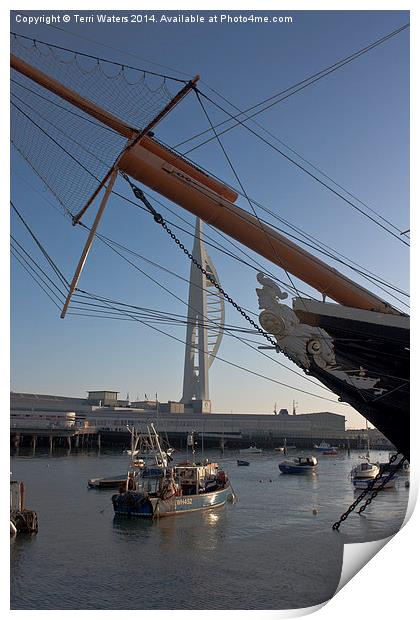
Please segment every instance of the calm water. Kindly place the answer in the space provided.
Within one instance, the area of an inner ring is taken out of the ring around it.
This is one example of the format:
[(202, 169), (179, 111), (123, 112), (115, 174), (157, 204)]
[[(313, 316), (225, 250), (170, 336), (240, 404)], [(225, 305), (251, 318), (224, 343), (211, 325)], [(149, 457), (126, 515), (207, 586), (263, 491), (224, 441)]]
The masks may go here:
[[(238, 501), (223, 508), (165, 519), (155, 522), (114, 519), (110, 497), (115, 491), (87, 489), (87, 478), (125, 473), (127, 458), (121, 451), (103, 451), (99, 457), (95, 452), (64, 455), (13, 456), (11, 460), (12, 478), (25, 481), (27, 488), (27, 506), (37, 511), (40, 529), (36, 536), (15, 538), (11, 542), (11, 609), (283, 609), (316, 605), (332, 597), (340, 579), (343, 542), (362, 542), (386, 537), (398, 531), (404, 519), (408, 498), (402, 477), (398, 489), (381, 492), (361, 518), (354, 513), (343, 525), (339, 534), (332, 532), (331, 525), (356, 497), (348, 478), (351, 467), (361, 462), (356, 451), (349, 457), (319, 457), (318, 473), (313, 476), (281, 475), (277, 466), (283, 455), (273, 452), (245, 457), (252, 462), (249, 467), (236, 467), (237, 453), (206, 453), (228, 471)], [(372, 460), (387, 460), (387, 453), (372, 452)]]

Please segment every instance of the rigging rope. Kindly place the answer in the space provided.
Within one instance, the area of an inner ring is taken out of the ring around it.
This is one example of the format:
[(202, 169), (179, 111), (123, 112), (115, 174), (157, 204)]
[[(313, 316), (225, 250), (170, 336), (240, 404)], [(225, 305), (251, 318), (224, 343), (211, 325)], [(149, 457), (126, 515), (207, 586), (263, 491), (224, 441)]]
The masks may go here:
[(180, 248), (184, 253), (206, 278), (212, 284), (216, 287), (221, 294), (258, 332), (277, 350), (279, 345), (263, 330), (255, 322), (224, 290), (217, 281), (194, 257), (189, 251), (175, 235), (167, 225), (161, 214), (158, 213), (147, 199), (144, 193), (139, 187), (134, 184), (126, 174), (121, 172), (122, 177), (127, 181), (136, 197), (148, 208), (156, 223), (160, 225)]
[[(361, 49), (325, 68), (315, 73), (287, 88), (242, 111), (236, 116), (229, 120), (238, 120), (238, 117), (247, 113), (282, 95), (286, 94), (286, 96), (257, 111), (253, 114), (242, 120), (244, 122), (253, 118), (267, 109), (307, 87), (318, 81), (329, 74), (354, 60), (409, 28), (410, 24), (407, 23)], [(210, 132), (211, 130), (207, 129), (177, 144), (176, 148), (185, 144), (201, 136)], [(216, 138), (214, 136), (203, 142), (186, 152), (190, 152)], [(221, 135), (227, 132), (241, 124), (241, 120), (236, 123), (217, 135)], [(214, 92), (228, 104), (234, 106), (223, 96), (214, 89), (209, 88)], [(229, 119), (215, 125), (216, 128), (228, 123)]]
[[(274, 145), (242, 121), (238, 121), (239, 124), (287, 160), (303, 172), (357, 211), (395, 238), (408, 247), (411, 245), (399, 235), (395, 233), (355, 204), (355, 203), (321, 179), (301, 164)], [(207, 100), (231, 118), (234, 118), (229, 112), (196, 87), (196, 92), (198, 92)]]
[[(344, 264), (357, 273), (368, 279), (372, 283), (376, 285), (380, 290), (384, 290), (380, 284), (383, 284), (396, 291), (407, 296), (408, 295), (382, 279), (374, 277), (373, 274), (369, 275), (370, 272), (364, 273), (333, 255), (329, 250), (333, 252), (336, 251), (321, 243), (306, 233), (302, 231), (297, 227), (291, 224), (278, 216), (269, 209), (265, 207), (256, 201), (249, 198), (249, 196), (246, 196), (247, 200), (252, 202), (268, 213), (294, 230), (304, 237), (303, 240), (287, 231), (286, 234), (311, 248), (316, 250), (326, 255), (340, 263)], [(89, 163), (92, 157), (103, 166), (101, 170), (98, 174), (102, 175), (103, 171), (108, 169), (110, 162), (105, 161), (101, 158), (74, 139), (74, 130), (71, 135), (63, 131), (62, 126), (58, 127), (50, 120), (50, 113), (47, 118), (46, 118), (39, 114), (33, 106), (31, 106), (16, 96), (17, 100), (21, 101), (33, 111), (39, 115), (42, 120), (53, 126), (54, 130), (58, 130), (65, 139), (73, 144), (76, 144), (78, 148), (84, 150), (90, 158)], [(27, 115), (25, 116), (53, 142), (53, 147), (59, 147), (68, 157), (72, 157), (71, 153), (62, 144), (52, 138), (51, 134), (44, 128), (41, 127)], [(56, 196), (68, 214), (71, 215), (71, 210), (66, 208), (59, 196), (56, 195), (52, 186), (56, 177), (52, 174), (50, 168), (50, 179), (52, 179), (52, 183), (45, 178), (42, 179)], [(260, 265), (255, 259), (251, 259), (260, 266), (260, 270), (262, 270), (288, 288), (290, 286), (283, 282)], [(99, 178), (91, 173), (93, 185), (89, 188), (89, 192), (99, 182)], [(156, 201), (189, 225), (191, 224), (172, 211), (167, 206), (155, 199)], [(263, 222), (268, 224), (281, 232), (286, 232), (266, 220), (260, 218)], [(34, 91), (24, 86), (21, 87), (38, 97), (46, 99)], [(88, 117), (85, 120), (97, 127), (103, 127)], [(65, 110), (64, 107), (56, 102), (50, 102), (61, 110)], [(395, 299), (406, 306), (407, 304), (391, 293), (388, 293)], [(83, 120), (83, 117), (71, 110), (67, 110), (73, 115)], [(238, 250), (249, 258), (251, 258), (239, 246)], [(125, 197), (120, 195), (114, 189), (114, 193), (125, 200), (129, 200)], [(109, 133), (113, 134), (114, 132), (108, 128), (105, 128)], [(228, 242), (236, 247), (232, 240), (228, 239)], [(222, 233), (216, 229), (215, 230), (218, 234), (223, 237)], [(20, 151), (18, 145), (17, 147), (22, 156), (25, 157), (25, 154)], [(18, 87), (22, 85), (12, 80)], [(26, 158), (29, 164), (33, 167), (31, 161)], [(327, 247), (327, 251), (323, 250), (321, 246)], [(79, 162), (82, 168), (84, 169), (83, 164)], [(306, 240), (307, 238), (313, 242), (311, 243)], [(292, 288), (296, 293), (296, 287)], [(359, 267), (361, 266), (356, 263), (353, 263)], [(73, 159), (77, 164), (77, 159)], [(239, 193), (245, 194), (239, 190)], [(192, 234), (187, 231), (186, 230), (187, 234)], [(34, 171), (39, 174), (38, 170)], [(54, 161), (57, 159), (54, 156)], [(345, 259), (348, 261), (352, 259)], [(315, 243), (315, 247), (312, 243)]]
[[(101, 122), (94, 123), (90, 116), (12, 68), (11, 92), (13, 97), (12, 108), (11, 139), (15, 146), (57, 198), (62, 205), (74, 215), (85, 204), (127, 144), (127, 139)], [(159, 116), (174, 97), (167, 84), (168, 76), (138, 69), (36, 41), (16, 35), (11, 36), (11, 52), (18, 58), (63, 84), (107, 113), (118, 117), (123, 125), (135, 132), (140, 132)]]
[[(227, 328), (223, 330), (225, 331), (231, 336), (235, 338), (244, 344), (260, 354), (281, 366), (285, 368), (289, 371), (295, 374), (322, 389), (331, 393), (331, 390), (319, 384), (308, 377), (304, 376), (302, 377), (297, 371), (292, 368), (290, 368), (278, 360), (272, 358), (258, 349), (248, 344), (245, 339), (232, 333), (233, 330)], [(46, 252), (42, 245), (32, 231), (29, 226), (15, 208), (16, 212), (18, 213), (21, 220), (36, 243), (41, 250), (43, 254), (48, 260), (48, 262), (53, 269), (56, 275), (61, 274), (60, 270), (58, 268)], [(66, 296), (49, 277), (45, 272), (30, 256), (18, 242), (16, 242), (22, 249), (29, 259), (35, 266), (35, 268), (30, 264), (30, 268), (35, 274), (37, 268), (45, 276), (58, 291), (63, 298), (67, 297)], [(188, 303), (183, 301), (182, 299), (170, 291), (159, 282), (146, 273), (140, 269), (130, 261), (129, 262), (144, 275), (150, 279), (176, 298), (183, 303), (188, 306)], [(137, 307), (124, 304), (120, 302), (116, 302), (112, 300), (108, 300), (105, 298), (100, 298), (84, 291), (77, 289), (78, 291), (83, 293), (83, 294), (98, 300), (100, 300), (104, 303), (110, 302), (114, 304), (122, 305), (133, 308), (137, 308)], [(44, 284), (52, 293), (58, 300), (62, 305), (62, 299), (58, 296), (56, 292), (52, 290), (50, 286), (44, 280)], [(204, 320), (207, 320), (209, 325), (216, 323), (211, 319), (202, 315)], [(134, 321), (139, 319), (133, 315), (130, 309), (130, 315)], [(45, 288), (34, 278), (33, 278), (40, 286), (46, 293)], [(112, 306), (117, 312), (121, 313), (123, 311), (119, 308), (116, 308)], [(219, 359), (223, 359), (210, 353), (208, 354), (213, 357)], [(150, 324), (142, 321), (146, 326), (152, 327)], [(260, 333), (264, 333), (259, 327), (258, 330)], [(221, 360), (227, 363), (232, 363), (226, 360)], [(276, 381), (273, 379), (269, 378), (267, 379), (271, 381)], [(84, 225), (81, 226), (88, 229), (88, 227)], [(116, 253), (122, 256), (118, 251)], [(58, 308), (58, 303), (54, 302), (57, 306)], [(166, 334), (170, 337), (173, 335)], [(88, 314), (90, 315), (85, 316), (92, 316), (92, 314)], [(185, 324), (189, 323), (186, 320)], [(47, 292), (46, 294), (50, 297), (50, 296)], [(306, 393), (311, 394), (310, 391)], [(251, 372), (248, 368), (247, 371)], [(291, 388), (294, 389), (300, 389), (298, 388)], [(80, 301), (75, 303), (81, 303)], [(320, 395), (319, 398), (323, 398)], [(26, 259), (21, 256), (24, 260)], [(68, 285), (65, 286), (68, 288)], [(113, 249), (110, 245), (111, 249)], [(41, 278), (42, 281), (42, 275)]]
[(74, 55), (91, 59), (97, 62), (101, 62), (107, 64), (114, 65), (121, 69), (129, 69), (133, 71), (154, 76), (186, 84), (190, 80), (180, 79), (172, 76), (151, 71), (143, 68), (135, 67), (108, 59), (101, 58), (95, 55), (85, 53), (37, 39), (13, 32), (9, 33), (15, 38), (26, 39), (36, 46), (38, 43), (49, 49), (56, 49), (70, 53)]

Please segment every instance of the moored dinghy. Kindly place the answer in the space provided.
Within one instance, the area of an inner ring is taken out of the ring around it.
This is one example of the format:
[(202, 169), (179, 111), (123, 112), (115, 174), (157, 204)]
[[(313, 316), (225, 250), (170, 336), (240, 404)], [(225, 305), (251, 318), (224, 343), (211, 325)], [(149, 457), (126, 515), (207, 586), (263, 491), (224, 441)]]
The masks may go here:
[(372, 480), (378, 475), (380, 470), (378, 466), (374, 464), (367, 461), (359, 464), (352, 469), (350, 473), (353, 482), (361, 480)]

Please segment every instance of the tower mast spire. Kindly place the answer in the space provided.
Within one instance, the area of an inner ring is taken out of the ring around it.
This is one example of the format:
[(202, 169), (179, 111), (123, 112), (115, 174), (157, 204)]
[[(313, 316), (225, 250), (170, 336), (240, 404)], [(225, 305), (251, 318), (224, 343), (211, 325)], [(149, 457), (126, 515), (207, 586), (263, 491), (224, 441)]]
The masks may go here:
[[(183, 391), (181, 402), (187, 404), (196, 402), (202, 412), (210, 412), (209, 387), (209, 369), (219, 348), (222, 337), (224, 322), (224, 301), (219, 292), (214, 286), (195, 265), (191, 262), (189, 291), (184, 371)], [(195, 239), (192, 254), (195, 260), (219, 283), (219, 278), (212, 262), (207, 253), (203, 239), (203, 222), (197, 217), (195, 231)]]

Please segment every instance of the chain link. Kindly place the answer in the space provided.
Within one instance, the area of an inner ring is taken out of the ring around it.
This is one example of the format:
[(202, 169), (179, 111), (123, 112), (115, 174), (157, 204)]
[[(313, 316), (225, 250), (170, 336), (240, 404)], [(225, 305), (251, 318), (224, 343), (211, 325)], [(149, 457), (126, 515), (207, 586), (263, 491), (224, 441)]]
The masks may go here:
[[(334, 531), (338, 531), (341, 525), (355, 509), (357, 506), (375, 486), (376, 481), (380, 479), (384, 472), (386, 472), (400, 455), (403, 456), (401, 453), (395, 453), (390, 459), (381, 472), (379, 472), (366, 488), (340, 517), (338, 521), (333, 524), (332, 528)], [(373, 491), (371, 497), (367, 499), (357, 514), (361, 514), (384, 487), (387, 482), (393, 478), (397, 471), (407, 459), (403, 457), (396, 467), (392, 470), (390, 472), (377, 489)]]
[(129, 184), (135, 196), (142, 201), (153, 216), (156, 223), (160, 224), (165, 231), (180, 248), (183, 252), (212, 284), (216, 287), (219, 292), (226, 300), (230, 304), (244, 317), (247, 322), (251, 325), (274, 347), (277, 352), (279, 351), (278, 343), (266, 332), (244, 311), (242, 307), (238, 304), (229, 296), (212, 275), (208, 273), (204, 267), (196, 260), (192, 254), (176, 236), (168, 226), (165, 221), (162, 215), (156, 211), (150, 203), (141, 189), (131, 182), (129, 178), (126, 174), (121, 172), (122, 176)]
[[(371, 495), (361, 507), (358, 511), (359, 515), (363, 513), (373, 500), (391, 479), (395, 476), (397, 472), (402, 466), (406, 460), (405, 456), (400, 461), (395, 468), (391, 469), (390, 472), (377, 489), (374, 490)], [(399, 454), (395, 454), (393, 460), (388, 463), (388, 468), (396, 459)]]

